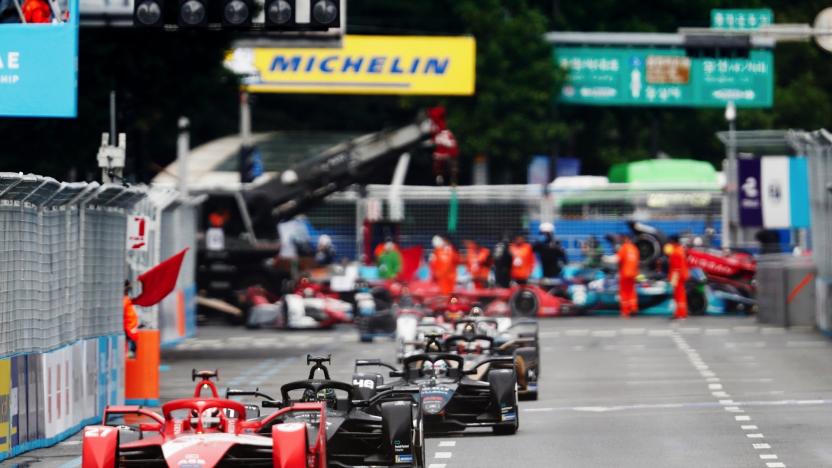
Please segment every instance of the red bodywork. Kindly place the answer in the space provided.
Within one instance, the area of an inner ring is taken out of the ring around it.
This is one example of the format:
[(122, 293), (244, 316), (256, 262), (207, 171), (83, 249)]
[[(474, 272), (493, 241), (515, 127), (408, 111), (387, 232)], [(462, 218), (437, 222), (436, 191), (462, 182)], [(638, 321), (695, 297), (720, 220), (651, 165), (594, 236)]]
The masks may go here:
[(687, 259), (689, 267), (701, 269), (706, 275), (709, 281), (731, 285), (745, 291), (753, 293), (754, 289), (753, 281), (756, 273), (756, 262), (751, 254), (740, 252), (731, 252), (727, 254), (717, 250), (701, 250), (692, 248), (687, 250)]
[[(245, 421), (246, 407), (239, 402), (217, 398), (194, 398), (171, 401), (162, 406), (162, 415), (138, 406), (112, 406), (105, 409), (104, 424), (116, 417), (148, 420), (153, 422), (139, 424), (137, 428), (142, 437), (133, 441), (119, 441), (120, 428), (109, 425), (89, 426), (84, 430), (82, 468), (99, 468), (116, 466), (120, 454), (156, 448), (160, 449), (168, 466), (180, 467), (209, 468), (222, 462), (227, 452), (237, 445), (251, 446), (260, 449), (272, 449), (272, 466), (280, 468), (325, 468), (327, 463), (325, 406), (320, 403), (298, 403), (257, 420)], [(317, 430), (312, 446), (306, 434), (312, 425), (302, 422), (280, 422), (273, 425), (270, 436), (258, 433), (277, 419), (291, 417), (291, 413), (315, 413)]]
[(408, 294), (416, 302), (427, 308), (436, 315), (443, 314), (450, 319), (457, 315), (466, 315), (474, 304), (483, 306), (486, 316), (511, 316), (511, 311), (509, 305), (511, 298), (520, 291), (530, 291), (537, 299), (538, 305), (536, 317), (553, 317), (566, 315), (572, 303), (566, 299), (550, 294), (545, 290), (536, 285), (513, 286), (509, 288), (485, 288), (465, 289), (457, 288), (451, 296), (441, 295), (437, 284), (429, 281), (416, 281), (406, 285), (390, 284), (385, 285), (396, 298)]

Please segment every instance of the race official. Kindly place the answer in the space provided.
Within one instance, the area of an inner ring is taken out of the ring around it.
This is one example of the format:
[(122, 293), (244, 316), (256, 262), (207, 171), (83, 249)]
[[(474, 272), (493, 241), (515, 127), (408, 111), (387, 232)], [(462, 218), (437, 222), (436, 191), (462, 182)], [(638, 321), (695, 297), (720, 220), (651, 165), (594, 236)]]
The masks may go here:
[(688, 315), (688, 308), (686, 290), (686, 283), (689, 278), (689, 271), (687, 261), (687, 253), (685, 248), (680, 244), (678, 236), (671, 236), (669, 241), (665, 246), (665, 253), (668, 258), (669, 267), (668, 272), (669, 281), (673, 289), (673, 297), (675, 305), (674, 319), (685, 319)]
[(482, 288), (487, 285), (490, 267), (489, 263), (490, 257), (490, 253), (489, 249), (478, 245), (474, 240), (466, 240), (465, 243), (466, 250), (465, 255), (466, 266), (476, 287)]
[(138, 316), (134, 306), (129, 296), (131, 289), (129, 281), (126, 280), (124, 284), (123, 309), (123, 324), (126, 340), (126, 346), (128, 355), (136, 350), (135, 348), (137, 340), (139, 323)]
[(621, 245), (617, 252), (619, 271), (620, 309), (622, 318), (628, 318), (632, 315), (638, 313), (638, 304), (636, 288), (636, 279), (639, 273), (640, 255), (637, 248), (628, 235), (621, 235)]
[(512, 263), (513, 261), (510, 249), (511, 242), (507, 234), (504, 234), (500, 241), (494, 247), (492, 256), (493, 262), (495, 283), (498, 287), (506, 288), (510, 287)]
[(434, 281), (438, 284), (440, 293), (444, 295), (450, 295), (455, 288), (457, 276), (456, 268), (459, 262), (459, 257), (457, 251), (448, 239), (438, 236), (434, 236), (432, 244), (434, 248), (429, 261), (430, 267)]
[(523, 235), (516, 235), (514, 241), (510, 247), (512, 259), (511, 276), (512, 281), (522, 285), (526, 284), (533, 271), (535, 260), (533, 248), (525, 239)]
[(554, 227), (551, 223), (545, 222), (540, 225), (540, 231), (543, 236), (542, 240), (534, 244), (534, 251), (538, 256), (540, 260), (544, 279), (554, 279), (559, 278), (562, 272), (563, 268), (568, 262), (567, 254), (561, 244), (554, 236)]

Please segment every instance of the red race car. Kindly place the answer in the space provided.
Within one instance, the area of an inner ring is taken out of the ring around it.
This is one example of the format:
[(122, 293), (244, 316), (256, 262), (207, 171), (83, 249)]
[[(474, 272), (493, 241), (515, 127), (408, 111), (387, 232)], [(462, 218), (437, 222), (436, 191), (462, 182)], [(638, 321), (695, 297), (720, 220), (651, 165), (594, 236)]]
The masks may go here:
[[(182, 468), (208, 468), (216, 466), (262, 466), (286, 468), (323, 468), (327, 466), (325, 406), (320, 403), (298, 403), (278, 411), (264, 418), (246, 419), (247, 406), (235, 401), (218, 398), (191, 398), (172, 401), (163, 405), (161, 415), (139, 406), (113, 406), (106, 408), (102, 425), (89, 426), (84, 429), (82, 468), (98, 468), (118, 466), (170, 466)], [(270, 436), (257, 434), (260, 429), (272, 423)], [(283, 422), (274, 424), (275, 419)]]

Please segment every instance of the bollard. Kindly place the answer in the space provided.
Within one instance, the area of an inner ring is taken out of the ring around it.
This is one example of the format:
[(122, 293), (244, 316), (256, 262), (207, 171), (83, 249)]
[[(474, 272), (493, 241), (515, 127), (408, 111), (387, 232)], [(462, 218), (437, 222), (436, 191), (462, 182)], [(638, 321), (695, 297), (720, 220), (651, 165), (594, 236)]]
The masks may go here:
[(137, 334), (136, 350), (135, 357), (126, 359), (125, 372), (125, 404), (132, 405), (155, 406), (160, 405), (159, 395), (160, 330), (139, 330)]

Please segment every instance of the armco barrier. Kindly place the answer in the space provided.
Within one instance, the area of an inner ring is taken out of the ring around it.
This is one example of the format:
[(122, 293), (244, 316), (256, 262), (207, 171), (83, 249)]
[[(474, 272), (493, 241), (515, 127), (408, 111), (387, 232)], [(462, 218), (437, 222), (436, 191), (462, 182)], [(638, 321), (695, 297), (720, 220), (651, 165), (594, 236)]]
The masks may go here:
[(126, 270), (126, 214), (145, 194), (144, 190), (115, 185), (91, 183), (61, 183), (51, 178), (0, 172), (0, 461), (32, 449), (52, 445), (101, 418), (105, 405), (123, 403), (124, 347), (121, 299)]

